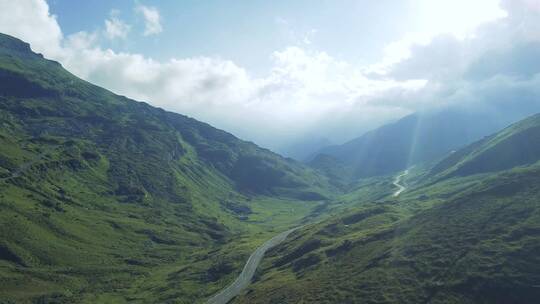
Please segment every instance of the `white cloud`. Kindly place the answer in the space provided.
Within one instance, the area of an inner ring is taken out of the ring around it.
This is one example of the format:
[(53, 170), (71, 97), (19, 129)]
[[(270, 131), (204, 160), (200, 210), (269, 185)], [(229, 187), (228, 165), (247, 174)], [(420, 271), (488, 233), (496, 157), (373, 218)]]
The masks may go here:
[[(425, 87), (415, 95), (407, 97), (434, 106), (449, 105), (472, 108), (482, 107), (498, 115), (517, 118), (540, 111), (540, 90), (536, 87), (540, 78), (540, 63), (537, 58), (540, 51), (540, 10), (534, 1), (524, 0), (510, 0), (501, 2), (507, 13), (507, 17), (481, 26), (468, 37), (460, 39), (452, 35), (441, 35), (434, 38), (429, 44), (412, 46), (410, 57), (391, 66), (386, 76), (402, 80), (421, 78), (430, 79)], [(404, 100), (395, 100), (401, 104)]]
[(112, 10), (109, 18), (105, 20), (105, 35), (108, 39), (113, 40), (117, 38), (126, 39), (131, 27), (123, 21), (118, 17), (118, 11)]
[[(499, 0), (477, 0), (473, 1), (467, 0), (411, 0), (411, 5), (416, 13), (414, 17), (416, 23), (423, 25), (420, 31), (413, 31), (406, 34), (400, 39), (387, 44), (383, 51), (385, 56), (382, 61), (368, 67), (366, 71), (382, 74), (386, 73), (396, 64), (411, 57), (412, 48), (426, 46), (431, 44), (432, 40), (441, 35), (446, 35), (455, 37), (455, 39), (462, 40), (473, 38), (478, 27), (484, 24), (507, 17), (507, 12), (500, 7)], [(516, 0), (519, 1), (537, 1), (535, 0)]]
[(63, 38), (62, 32), (56, 20), (56, 16), (50, 14), (48, 4), (42, 0), (28, 0), (22, 1), (4, 0), (0, 0), (0, 31), (4, 33), (17, 37), (31, 43), (33, 50), (46, 54), (51, 57), (58, 56), (61, 51), (60, 44)]
[(146, 36), (154, 35), (162, 32), (161, 17), (159, 12), (157, 8), (138, 4), (135, 8), (135, 11), (143, 17), (145, 24), (145, 29), (143, 34)]
[[(461, 39), (453, 35), (438, 35), (425, 45), (416, 44), (409, 48), (409, 57), (388, 67), (389, 75), (403, 80), (409, 78), (425, 78), (437, 82), (459, 79), (478, 61), (489, 56), (494, 52), (498, 53), (507, 51), (513, 48), (523, 49), (529, 43), (540, 41), (540, 9), (536, 10), (534, 3), (539, 3), (529, 0), (508, 0), (502, 2), (502, 6), (506, 8), (507, 17), (481, 26), (471, 33), (468, 37)], [(511, 61), (516, 61), (525, 55), (514, 55)], [(491, 65), (500, 65), (501, 61)]]
[[(357, 120), (356, 125), (362, 125), (359, 116), (372, 123), (369, 116), (386, 117), (378, 114), (392, 112), (402, 114), (408, 109), (392, 104), (393, 110), (378, 106), (369, 98), (390, 92), (394, 93), (418, 90), (425, 82), (412, 80), (401, 82), (386, 80), (369, 80), (353, 67), (337, 60), (322, 52), (309, 52), (297, 47), (288, 48), (273, 55), (273, 68), (268, 76), (257, 78), (250, 76), (248, 72), (231, 61), (201, 57), (197, 58), (175, 59), (165, 62), (159, 62), (137, 54), (119, 53), (94, 47), (78, 49), (73, 45), (69, 45), (73, 55), (63, 61), (76, 74), (121, 94), (147, 101), (170, 110), (190, 115), (235, 133), (240, 136), (275, 148), (284, 145), (300, 136), (311, 133), (323, 124), (331, 124), (330, 120), (339, 117), (350, 122)], [(343, 133), (339, 138), (344, 139), (357, 133), (353, 127), (350, 133)], [(328, 128), (325, 135), (335, 137), (335, 129)]]
[(451, 34), (461, 39), (471, 35), (479, 25), (503, 18), (507, 16), (507, 12), (500, 7), (499, 0), (477, 0), (473, 1), (467, 0), (412, 0), (412, 5), (417, 14), (414, 17), (422, 24), (430, 25), (422, 28), (422, 32), (434, 36), (440, 34)]

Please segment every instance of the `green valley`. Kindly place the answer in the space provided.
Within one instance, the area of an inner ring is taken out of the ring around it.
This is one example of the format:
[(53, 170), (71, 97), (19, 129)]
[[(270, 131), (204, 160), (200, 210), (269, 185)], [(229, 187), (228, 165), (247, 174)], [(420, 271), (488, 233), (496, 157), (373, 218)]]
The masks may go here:
[(540, 122), (539, 116), (533, 116), (498, 133), (451, 154), (439, 162), (415, 167), (405, 179), (407, 190), (394, 199), (387, 191), (385, 196), (378, 198), (361, 191), (346, 196), (350, 199), (349, 207), (338, 215), (298, 230), (288, 241), (270, 251), (260, 270), (257, 280), (246, 293), (232, 303), (534, 303), (540, 295), (540, 232), (540, 154), (535, 151), (540, 133), (538, 129)]
[(201, 122), (116, 95), (73, 76), (58, 64), (32, 52), (29, 45), (6, 35), (0, 35), (0, 233), (0, 299), (10, 302), (69, 303), (77, 302), (88, 303), (163, 302), (186, 303), (201, 302), (229, 282), (241, 269), (245, 260), (252, 250), (274, 234), (295, 224), (335, 193), (327, 178), (300, 163), (284, 158)]

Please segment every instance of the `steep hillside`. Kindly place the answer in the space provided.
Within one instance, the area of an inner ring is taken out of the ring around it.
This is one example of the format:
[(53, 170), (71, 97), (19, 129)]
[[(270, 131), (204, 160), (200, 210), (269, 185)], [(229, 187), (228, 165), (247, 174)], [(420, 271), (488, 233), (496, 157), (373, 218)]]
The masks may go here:
[(443, 160), (431, 170), (430, 175), (438, 177), (464, 176), (481, 173), (495, 172), (519, 166), (529, 165), (540, 160), (540, 115), (536, 115), (519, 122), (493, 135), (487, 137), (467, 147), (452, 154)]
[[(474, 109), (457, 106), (450, 107), (435, 111), (412, 114), (392, 124), (386, 125), (349, 142), (342, 145), (327, 147), (318, 152), (317, 155), (325, 154), (331, 156), (346, 165), (353, 174), (353, 178), (362, 178), (395, 173), (415, 164), (434, 160), (503, 128), (514, 122), (540, 110), (536, 105), (524, 106), (516, 104), (516, 109), (507, 109), (508, 104), (500, 105), (494, 103), (493, 109)], [(311, 162), (312, 166), (324, 172), (324, 167), (320, 169), (318, 162)]]
[[(422, 182), (422, 177), (430, 172), (413, 171), (406, 182), (410, 187), (396, 199), (388, 195), (375, 200), (372, 196), (359, 195), (357, 206), (330, 218), (297, 231), (288, 241), (271, 251), (251, 288), (233, 303), (534, 303), (540, 295), (540, 203), (540, 163), (536, 162), (539, 154), (535, 144), (540, 133), (538, 126), (539, 116), (533, 116), (459, 152), (460, 160), (447, 167), (448, 172), (465, 172), (448, 175), (436, 182)], [(490, 172), (485, 174), (465, 176), (465, 173)], [(465, 166), (476, 170), (458, 171)]]
[(178, 299), (191, 303), (201, 300), (231, 280), (240, 269), (246, 255), (274, 229), (286, 228), (306, 214), (331, 192), (327, 180), (305, 166), (188, 117), (168, 112), (112, 93), (73, 76), (58, 64), (32, 52), (29, 45), (9, 36), (0, 34), (0, 237), (0, 300), (72, 303), (77, 302), (131, 301), (147, 303), (149, 298), (162, 302)]

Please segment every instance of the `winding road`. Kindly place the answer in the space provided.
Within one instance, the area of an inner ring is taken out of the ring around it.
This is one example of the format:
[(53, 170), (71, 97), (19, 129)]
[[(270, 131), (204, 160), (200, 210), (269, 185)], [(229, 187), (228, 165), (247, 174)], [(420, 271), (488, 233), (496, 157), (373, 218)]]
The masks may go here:
[(299, 228), (299, 226), (281, 233), (267, 241), (253, 252), (247, 261), (242, 271), (236, 280), (230, 285), (215, 295), (206, 302), (208, 304), (226, 304), (250, 284), (257, 268), (266, 252), (270, 249), (278, 245), (286, 239), (288, 235)]
[(395, 191), (393, 195), (394, 197), (398, 197), (402, 192), (406, 190), (406, 187), (401, 184), (402, 180), (403, 177), (407, 175), (408, 175), (409, 171), (408, 169), (402, 173), (395, 177), (394, 182), (393, 180), (393, 185), (397, 187), (399, 189)]
[[(266, 252), (270, 249), (278, 245), (286, 239), (288, 235), (300, 227), (297, 227), (283, 232), (272, 238), (259, 247), (251, 254), (238, 278), (230, 285), (226, 288), (219, 292), (207, 301), (206, 304), (226, 304), (236, 296), (244, 289), (249, 286), (257, 268)], [(402, 180), (410, 171), (406, 170), (395, 177), (395, 178), (392, 184), (398, 188), (392, 196), (397, 197), (403, 192), (407, 188), (401, 184)]]

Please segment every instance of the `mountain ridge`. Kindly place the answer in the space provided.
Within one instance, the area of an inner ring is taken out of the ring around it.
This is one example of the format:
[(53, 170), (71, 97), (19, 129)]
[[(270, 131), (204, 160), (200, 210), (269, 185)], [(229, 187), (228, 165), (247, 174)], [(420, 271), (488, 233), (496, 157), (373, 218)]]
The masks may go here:
[(455, 176), (465, 176), (475, 174), (494, 172), (524, 165), (530, 165), (539, 160), (540, 160), (540, 114), (536, 114), (510, 126), (495, 134), (486, 137), (461, 150), (457, 151), (443, 160), (430, 171), (431, 176), (441, 175), (440, 178), (445, 178)]

